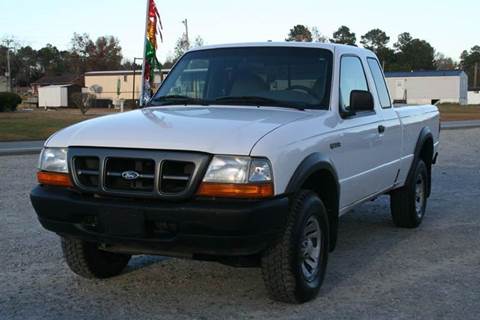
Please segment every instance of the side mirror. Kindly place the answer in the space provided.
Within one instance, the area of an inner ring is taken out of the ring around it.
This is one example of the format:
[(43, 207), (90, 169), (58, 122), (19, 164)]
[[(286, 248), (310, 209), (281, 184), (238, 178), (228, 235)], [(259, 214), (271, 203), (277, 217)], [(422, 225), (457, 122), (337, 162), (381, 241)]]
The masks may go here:
[(353, 112), (360, 111), (373, 111), (374, 109), (374, 102), (372, 94), (368, 91), (358, 90), (352, 90), (350, 94), (350, 108)]

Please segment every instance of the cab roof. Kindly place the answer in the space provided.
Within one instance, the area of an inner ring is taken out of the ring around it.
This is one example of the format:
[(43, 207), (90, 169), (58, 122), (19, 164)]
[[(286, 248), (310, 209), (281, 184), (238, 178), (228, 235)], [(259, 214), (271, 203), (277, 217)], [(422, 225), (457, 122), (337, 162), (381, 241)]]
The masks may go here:
[(328, 50), (333, 52), (346, 53), (354, 53), (360, 55), (374, 56), (373, 52), (364, 48), (360, 48), (355, 46), (339, 44), (328, 43), (310, 42), (295, 42), (260, 42), (238, 43), (223, 44), (213, 45), (208, 45), (190, 49), (190, 51), (207, 50), (213, 49), (228, 48), (260, 47), (288, 47), (311, 48), (319, 48)]

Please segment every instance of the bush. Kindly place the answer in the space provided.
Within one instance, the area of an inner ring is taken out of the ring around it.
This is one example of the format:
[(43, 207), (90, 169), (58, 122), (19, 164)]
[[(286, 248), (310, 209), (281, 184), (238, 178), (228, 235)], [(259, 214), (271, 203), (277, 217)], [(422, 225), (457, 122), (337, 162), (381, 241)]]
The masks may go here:
[(96, 99), (92, 107), (99, 108), (108, 108), (113, 105), (113, 101), (110, 99)]
[(22, 101), (22, 100), (20, 96), (14, 93), (7, 92), (4, 92), (0, 93), (0, 112), (15, 111), (17, 107)]
[(71, 100), (74, 106), (78, 107), (83, 115), (85, 115), (89, 109), (95, 102), (95, 98), (96, 98), (94, 94), (77, 92), (71, 95)]
[(138, 100), (127, 99), (126, 101), (125, 99), (125, 102), (124, 106), (128, 108), (135, 109), (138, 107), (137, 102)]

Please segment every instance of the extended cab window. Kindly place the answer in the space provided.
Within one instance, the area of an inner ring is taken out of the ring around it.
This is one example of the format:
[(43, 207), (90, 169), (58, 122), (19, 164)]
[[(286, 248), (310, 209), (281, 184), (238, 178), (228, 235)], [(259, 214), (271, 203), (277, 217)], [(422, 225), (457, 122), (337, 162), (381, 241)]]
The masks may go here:
[(342, 111), (349, 111), (350, 107), (350, 93), (354, 90), (359, 90), (368, 91), (368, 86), (364, 70), (361, 61), (358, 57), (352, 56), (345, 56), (341, 58), (340, 73), (340, 107)]
[(200, 103), (212, 105), (253, 105), (325, 109), (329, 109), (332, 66), (332, 53), (328, 50), (317, 48), (280, 47), (245, 47), (241, 48), (230, 48), (208, 49), (189, 52), (182, 58), (171, 72), (152, 100), (150, 105), (160, 105), (190, 103)]
[(382, 108), (386, 108), (391, 107), (391, 101), (382, 71), (379, 64), (377, 60), (373, 58), (368, 58), (367, 61), (374, 80), (375, 86), (377, 90), (380, 101)]

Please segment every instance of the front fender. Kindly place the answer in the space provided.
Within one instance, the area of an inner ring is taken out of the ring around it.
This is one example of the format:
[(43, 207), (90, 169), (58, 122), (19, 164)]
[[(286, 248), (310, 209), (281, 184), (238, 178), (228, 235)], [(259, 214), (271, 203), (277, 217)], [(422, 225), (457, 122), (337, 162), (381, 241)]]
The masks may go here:
[(332, 163), (329, 158), (322, 154), (318, 153), (313, 153), (306, 157), (299, 165), (290, 179), (286, 189), (286, 194), (291, 194), (297, 192), (302, 186), (308, 178), (314, 173), (320, 170), (327, 170), (334, 178), (336, 182), (337, 194), (339, 194), (340, 190), (338, 179), (337, 171)]

